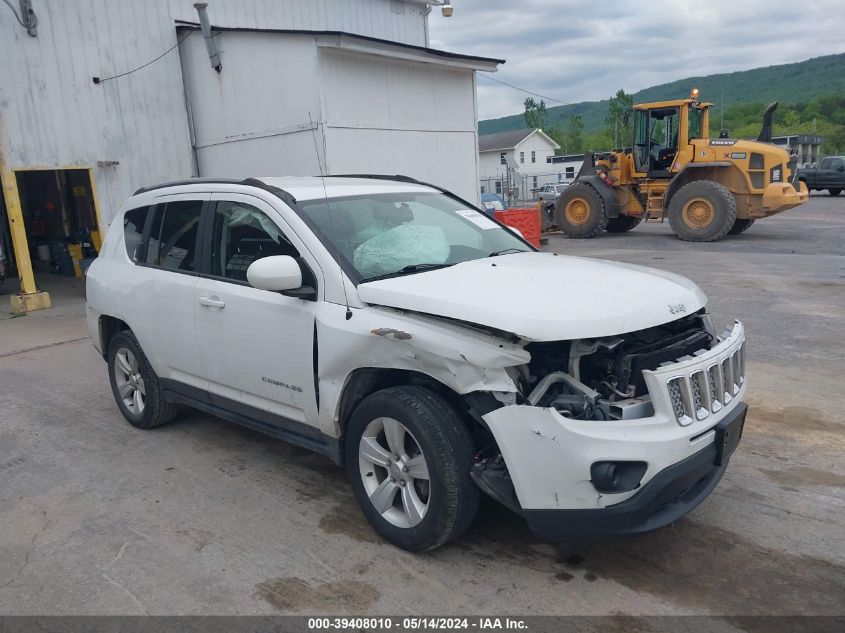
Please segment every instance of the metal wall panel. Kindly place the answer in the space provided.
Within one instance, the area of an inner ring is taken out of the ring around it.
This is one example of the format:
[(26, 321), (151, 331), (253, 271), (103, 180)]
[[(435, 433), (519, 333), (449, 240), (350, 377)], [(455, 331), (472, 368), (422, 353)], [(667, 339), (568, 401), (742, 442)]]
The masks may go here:
[[(103, 219), (108, 224), (122, 200), (138, 186), (193, 175), (194, 168), (179, 54), (175, 51), (136, 73), (97, 85), (92, 82), (93, 75), (103, 78), (143, 65), (176, 44), (175, 19), (198, 21), (192, 0), (32, 0), (39, 21), (37, 38), (28, 36), (5, 6), (0, 12), (0, 151), (11, 168), (93, 166)], [(237, 27), (325, 30), (340, 30), (419, 45), (425, 44), (425, 4), (406, 2), (403, 13), (392, 10), (390, 0), (209, 0), (209, 16), (214, 25)], [(237, 95), (226, 95), (226, 113), (237, 112)], [(201, 36), (195, 32), (183, 46), (201, 45)], [(117, 166), (98, 166), (99, 161), (118, 161)], [(289, 97), (296, 84), (292, 83), (282, 93)], [(243, 121), (235, 117), (233, 128), (242, 127)], [(204, 69), (212, 73), (206, 58)]]
[(201, 39), (188, 40), (180, 51), (194, 131), (198, 164), (202, 176), (243, 176), (318, 175), (322, 167), (325, 173), (400, 173), (446, 186), (472, 202), (477, 201), (477, 146), (474, 77), (472, 70), (321, 47), (312, 35), (222, 33), (216, 38), (226, 60), (222, 74), (212, 71)]

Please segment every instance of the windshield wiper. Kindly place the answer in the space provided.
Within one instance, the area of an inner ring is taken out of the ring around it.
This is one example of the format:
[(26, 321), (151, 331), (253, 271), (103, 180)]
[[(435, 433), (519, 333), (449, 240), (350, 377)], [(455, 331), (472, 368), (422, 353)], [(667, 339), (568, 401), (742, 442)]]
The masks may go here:
[(453, 263), (420, 263), (406, 266), (397, 271), (382, 274), (366, 278), (362, 280), (358, 283), (363, 283), (402, 276), (404, 275), (443, 268), (454, 265)]
[(489, 254), (488, 257), (493, 257), (506, 254), (515, 253), (530, 252), (523, 249), (513, 248), (509, 248), (494, 252)]

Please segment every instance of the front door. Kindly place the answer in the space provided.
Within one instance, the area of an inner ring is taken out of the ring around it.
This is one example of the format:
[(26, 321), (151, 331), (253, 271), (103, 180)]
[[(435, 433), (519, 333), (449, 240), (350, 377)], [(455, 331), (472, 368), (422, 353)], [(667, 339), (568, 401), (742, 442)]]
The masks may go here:
[(250, 264), (260, 258), (275, 255), (288, 255), (298, 258), (303, 247), (275, 209), (259, 198), (238, 194), (213, 194), (204, 235), (205, 248), (203, 270), (194, 292), (194, 306), (200, 357), (205, 369), (210, 397), (213, 403), (251, 418), (307, 436), (316, 437), (317, 404), (314, 371), (315, 302), (250, 287), (245, 274)]

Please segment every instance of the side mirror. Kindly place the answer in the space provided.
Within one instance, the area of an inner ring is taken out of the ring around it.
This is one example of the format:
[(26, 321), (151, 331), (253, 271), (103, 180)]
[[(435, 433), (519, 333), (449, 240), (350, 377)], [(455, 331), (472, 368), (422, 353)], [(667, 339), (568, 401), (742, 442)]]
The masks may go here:
[(838, 167), (838, 171), (843, 172), (845, 172), (845, 165), (841, 165)]
[(302, 285), (302, 271), (298, 262), (292, 256), (280, 255), (265, 257), (254, 261), (248, 268), (246, 273), (247, 279), (251, 286), (259, 289), (278, 292), (299, 289)]

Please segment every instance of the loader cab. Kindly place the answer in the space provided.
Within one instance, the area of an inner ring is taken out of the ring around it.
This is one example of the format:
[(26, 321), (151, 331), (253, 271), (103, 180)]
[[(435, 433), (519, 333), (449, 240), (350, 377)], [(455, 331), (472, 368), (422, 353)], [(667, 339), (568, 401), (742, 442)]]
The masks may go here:
[(668, 179), (684, 165), (692, 159), (690, 142), (694, 139), (706, 138), (708, 121), (707, 110), (709, 104), (702, 104), (692, 99), (637, 105), (634, 110), (634, 142), (633, 147), (635, 171), (651, 179)]

